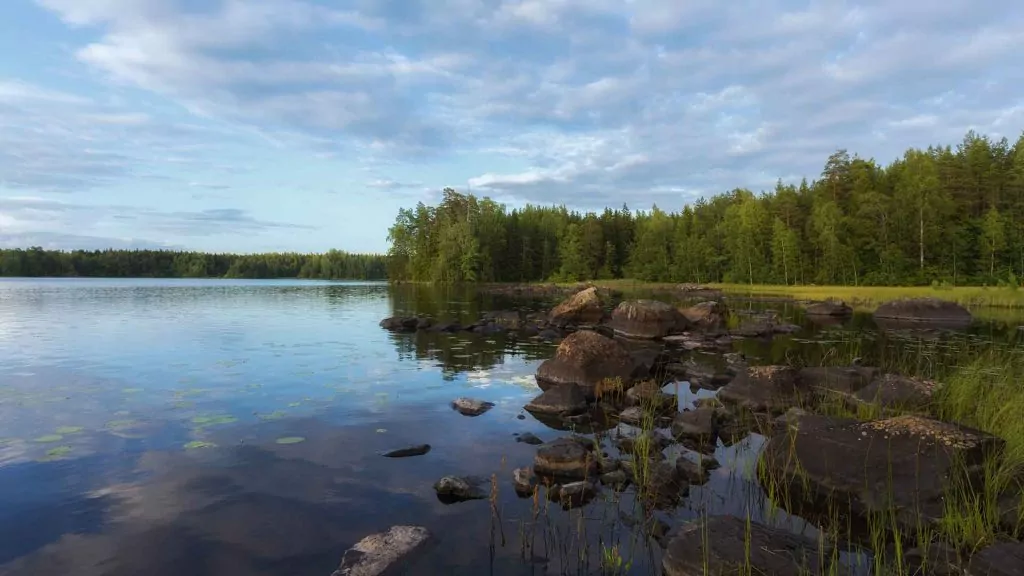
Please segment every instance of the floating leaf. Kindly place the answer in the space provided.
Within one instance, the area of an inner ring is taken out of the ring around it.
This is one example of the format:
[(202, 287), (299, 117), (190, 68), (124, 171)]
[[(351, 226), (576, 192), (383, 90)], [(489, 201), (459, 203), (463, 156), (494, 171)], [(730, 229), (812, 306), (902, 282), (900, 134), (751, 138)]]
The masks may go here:
[(83, 427), (73, 426), (63, 426), (58, 428), (54, 431), (58, 434), (67, 435), (79, 433), (83, 431)]
[(116, 430), (120, 429), (129, 428), (137, 425), (139, 421), (128, 419), (123, 419), (121, 420), (112, 420), (106, 423), (106, 427), (109, 429)]
[(305, 441), (305, 437), (294, 436), (292, 437), (282, 437), (277, 439), (276, 442), (277, 444), (286, 445), (296, 444)]
[(209, 448), (217, 447), (215, 443), (204, 441), (195, 440), (187, 443), (183, 447), (188, 450), (194, 449)]
[(63, 436), (59, 434), (51, 434), (47, 435), (41, 436), (34, 440), (35, 442), (44, 443), (48, 443), (57, 442), (63, 439)]
[(203, 426), (209, 426), (233, 423), (237, 422), (237, 418), (229, 415), (225, 415), (217, 415), (197, 416), (192, 418), (192, 423)]
[(63, 445), (51, 449), (46, 452), (46, 459), (57, 459), (66, 456), (72, 452), (72, 447)]

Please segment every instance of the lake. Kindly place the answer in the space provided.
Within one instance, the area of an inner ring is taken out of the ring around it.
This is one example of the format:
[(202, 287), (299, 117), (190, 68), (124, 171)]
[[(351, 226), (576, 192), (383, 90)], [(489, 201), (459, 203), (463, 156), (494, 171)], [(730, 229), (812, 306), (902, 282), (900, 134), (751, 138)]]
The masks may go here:
[[(425, 574), (593, 574), (611, 546), (629, 560), (622, 573), (652, 574), (663, 552), (654, 540), (633, 535), (629, 493), (570, 511), (515, 496), (510, 471), (531, 463), (536, 447), (517, 442), (514, 435), (530, 432), (548, 441), (562, 435), (521, 410), (540, 391), (532, 377), (541, 361), (552, 356), (557, 343), (509, 335), (390, 333), (377, 326), (382, 317), (419, 314), (473, 321), (486, 311), (516, 305), (541, 311), (552, 303), (543, 299), (514, 303), (469, 289), (444, 290), (377, 283), (205, 280), (0, 279), (0, 575), (258, 575), (329, 576), (347, 548), (365, 536), (397, 524), (424, 525), (440, 538), (419, 565)], [(751, 311), (773, 309), (803, 327), (797, 334), (765, 341), (745, 340), (733, 344), (754, 363), (776, 363), (795, 355), (814, 361), (852, 351), (870, 362), (895, 350), (947, 347), (948, 337), (885, 337), (860, 315), (842, 326), (813, 326), (789, 303), (748, 302)], [(734, 513), (814, 536), (814, 525), (768, 507), (752, 467), (763, 437), (756, 434), (714, 452), (723, 467), (672, 510), (658, 513), (667, 526), (703, 514)], [(493, 498), (448, 505), (438, 500), (432, 483), (448, 474), (495, 477)], [(1017, 338), (1016, 327), (983, 324), (956, 338), (969, 342)], [(495, 408), (474, 419), (453, 411), (448, 403), (462, 395), (493, 402)], [(433, 446), (428, 455), (401, 459), (381, 458), (380, 451), (423, 443)], [(684, 384), (678, 391), (682, 405), (695, 397)]]

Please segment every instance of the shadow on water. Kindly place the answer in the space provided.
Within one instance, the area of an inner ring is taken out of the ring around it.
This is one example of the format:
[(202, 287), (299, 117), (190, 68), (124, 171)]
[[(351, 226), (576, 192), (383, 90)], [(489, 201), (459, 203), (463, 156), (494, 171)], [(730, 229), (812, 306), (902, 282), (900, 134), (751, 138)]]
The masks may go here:
[[(818, 528), (771, 505), (756, 476), (755, 463), (766, 438), (752, 433), (717, 445), (713, 455), (723, 465), (675, 507), (648, 514), (630, 493), (605, 490), (588, 506), (567, 511), (545, 500), (520, 499), (512, 490), (512, 469), (531, 464), (536, 449), (513, 436), (530, 432), (547, 441), (567, 434), (573, 427), (535, 419), (521, 408), (539, 390), (531, 375), (557, 344), (518, 334), (387, 333), (376, 324), (387, 315), (422, 315), (469, 324), (494, 309), (547, 310), (558, 297), (514, 300), (465, 287), (391, 286), (370, 283), (159, 281), (44, 282), (0, 286), (5, 303), (0, 317), (0, 575), (75, 574), (90, 576), (209, 574), (327, 576), (355, 541), (396, 524), (423, 524), (440, 538), (420, 566), (430, 574), (594, 574), (610, 546), (632, 560), (625, 573), (652, 574), (659, 565), (663, 548), (636, 527), (654, 518), (670, 526), (705, 516), (732, 514), (814, 537)], [(725, 351), (741, 352), (752, 364), (845, 364), (856, 358), (873, 365), (938, 367), (965, 348), (1020, 338), (1014, 326), (977, 325), (961, 333), (880, 330), (868, 314), (829, 323), (806, 317), (795, 303), (746, 301), (729, 303), (740, 318), (771, 312), (801, 328), (792, 334), (736, 340)], [(449, 474), (496, 478), (495, 498), (447, 505), (438, 501), (431, 485)], [(447, 405), (456, 396), (473, 396), (496, 404), (479, 418), (463, 417)], [(427, 455), (404, 459), (382, 458), (378, 452), (423, 443), (433, 446)], [(725, 369), (722, 354), (693, 351), (683, 356), (715, 373)], [(593, 430), (606, 439), (602, 447), (615, 456), (610, 438), (630, 428), (601, 421)], [(710, 391), (691, 393), (684, 381), (665, 390), (679, 393), (681, 409)], [(672, 447), (668, 459), (695, 457), (679, 447)]]

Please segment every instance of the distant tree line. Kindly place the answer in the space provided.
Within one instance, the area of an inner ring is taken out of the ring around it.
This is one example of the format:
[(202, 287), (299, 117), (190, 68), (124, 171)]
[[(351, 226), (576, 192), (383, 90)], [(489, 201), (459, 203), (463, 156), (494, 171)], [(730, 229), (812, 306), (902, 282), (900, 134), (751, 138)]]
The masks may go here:
[(371, 280), (386, 279), (386, 256), (374, 254), (356, 254), (335, 250), (320, 254), (280, 253), (248, 254), (221, 254), (160, 250), (55, 251), (33, 248), (0, 250), (0, 276), (51, 277), (117, 277), (246, 278), (250, 279), (267, 278), (344, 279)]
[(646, 212), (606, 209), (601, 213), (581, 213), (558, 207), (529, 206), (511, 211), (493, 201), (445, 189), (440, 205), (401, 209), (389, 233), (389, 277), (394, 280), (441, 281), (492, 281), (581, 280), (628, 277), (647, 281), (870, 285), (973, 284), (1017, 284), (1024, 275), (1024, 134), (1011, 146), (1005, 138), (995, 141), (970, 131), (956, 147), (942, 146), (907, 150), (903, 157), (884, 167), (840, 150), (829, 157), (819, 178), (790, 185), (779, 181), (774, 189), (760, 194), (741, 188), (684, 206), (679, 212), (666, 212), (656, 206)]

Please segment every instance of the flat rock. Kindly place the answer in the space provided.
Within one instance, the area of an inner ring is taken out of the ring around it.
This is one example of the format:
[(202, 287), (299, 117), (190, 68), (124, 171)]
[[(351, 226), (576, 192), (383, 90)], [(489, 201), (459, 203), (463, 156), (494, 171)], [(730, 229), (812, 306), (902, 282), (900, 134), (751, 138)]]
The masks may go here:
[(493, 403), (471, 398), (461, 397), (454, 400), (451, 404), (453, 409), (464, 415), (474, 417), (482, 414), (494, 407)]
[(731, 382), (719, 390), (718, 397), (723, 403), (737, 405), (750, 411), (755, 412), (782, 413), (787, 409), (810, 399), (810, 389), (801, 384), (794, 369), (786, 366), (754, 366), (737, 375)]
[(918, 521), (928, 525), (941, 517), (946, 486), (956, 475), (966, 470), (972, 474), (978, 474), (985, 457), (1003, 449), (1005, 441), (984, 432), (915, 415), (907, 415), (867, 422), (811, 415), (796, 416), (785, 434), (772, 435), (761, 455), (764, 472), (791, 491), (792, 502), (806, 502), (824, 506), (831, 502), (849, 506), (849, 512), (858, 517), (895, 511), (897, 521), (905, 523), (904, 529), (912, 531), (919, 529)]
[(594, 398), (597, 386), (605, 381), (617, 382), (625, 389), (632, 384), (633, 378), (634, 362), (627, 350), (617, 341), (589, 330), (581, 330), (572, 333), (560, 343), (553, 358), (544, 361), (539, 367), (535, 377), (543, 389), (562, 384), (577, 384), (587, 398)]
[(368, 536), (358, 542), (344, 554), (341, 565), (331, 576), (382, 576), (399, 573), (408, 562), (420, 551), (428, 545), (432, 538), (431, 534), (426, 528), (415, 526), (394, 526), (385, 532)]
[(688, 323), (676, 308), (663, 302), (652, 300), (634, 300), (621, 302), (612, 313), (611, 325), (616, 334), (629, 338), (644, 339), (657, 339), (685, 329)]
[(417, 456), (426, 454), (430, 451), (431, 447), (429, 444), (422, 444), (413, 446), (386, 451), (381, 453), (382, 456), (392, 458), (399, 458)]
[(588, 407), (585, 395), (576, 383), (555, 384), (525, 405), (525, 409), (531, 413), (548, 414), (556, 414), (566, 416), (579, 414), (585, 412)]
[(888, 320), (909, 325), (916, 324), (934, 324), (944, 327), (964, 327), (970, 324), (973, 319), (971, 313), (965, 308), (957, 303), (930, 297), (894, 300), (883, 304), (873, 313), (876, 319)]
[(822, 575), (847, 576), (851, 573), (844, 566), (821, 567), (819, 545), (811, 539), (788, 532), (732, 516), (714, 516), (685, 524), (668, 543), (662, 562), (663, 576), (695, 576), (737, 574), (756, 574), (765, 576)]
[(594, 454), (579, 442), (571, 438), (560, 438), (538, 447), (534, 462), (534, 471), (537, 475), (568, 479), (585, 479), (597, 472), (597, 459)]
[(813, 303), (807, 306), (804, 312), (809, 316), (847, 317), (853, 314), (853, 309), (844, 302), (837, 300), (828, 300), (826, 301)]
[(487, 498), (488, 494), (483, 488), (484, 480), (473, 477), (444, 476), (433, 485), (439, 500), (447, 504), (464, 501)]
[(878, 405), (887, 409), (916, 411), (925, 409), (932, 401), (934, 393), (939, 389), (939, 385), (933, 381), (893, 374), (885, 374), (875, 379), (869, 384), (854, 394), (854, 398), (859, 401)]
[(968, 576), (1024, 576), (1024, 543), (1018, 542), (1004, 542), (991, 545), (981, 550), (972, 557), (967, 572)]
[(549, 317), (551, 322), (557, 325), (590, 325), (600, 323), (604, 315), (603, 305), (595, 287), (589, 287), (571, 296), (550, 311)]

